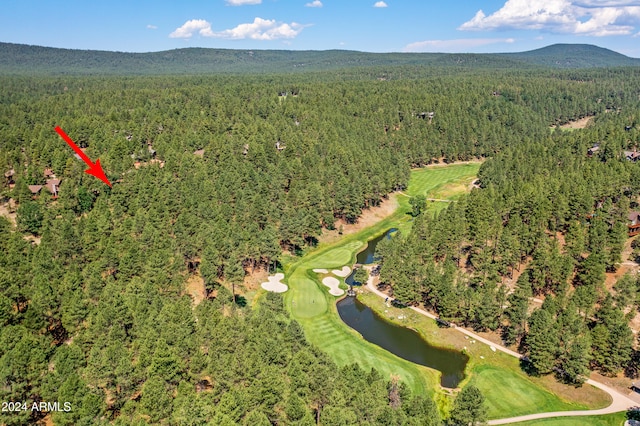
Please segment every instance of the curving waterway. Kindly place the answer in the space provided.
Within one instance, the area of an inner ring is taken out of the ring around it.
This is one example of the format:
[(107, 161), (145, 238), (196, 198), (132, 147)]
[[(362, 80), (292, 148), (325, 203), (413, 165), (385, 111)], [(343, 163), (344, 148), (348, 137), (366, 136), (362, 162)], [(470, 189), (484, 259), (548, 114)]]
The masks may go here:
[(354, 297), (346, 297), (337, 303), (338, 313), (343, 321), (362, 335), (364, 339), (381, 347), (406, 360), (438, 370), (442, 373), (441, 378), (441, 386), (449, 388), (455, 388), (465, 376), (464, 371), (469, 358), (461, 352), (434, 346), (427, 342), (414, 330), (394, 324), (382, 318)]
[[(396, 228), (391, 228), (384, 233), (368, 241), (367, 246), (361, 251), (357, 254), (356, 261), (357, 264), (366, 265), (374, 263), (377, 259), (375, 255), (377, 245), (381, 241), (390, 239), (397, 230)], [(355, 273), (355, 269), (345, 280), (346, 285), (353, 285), (357, 283), (354, 280)]]
[[(454, 389), (465, 378), (464, 371), (469, 358), (459, 351), (437, 347), (426, 341), (414, 330), (391, 323), (360, 302), (354, 297), (347, 297), (337, 302), (337, 309), (340, 317), (346, 324), (360, 333), (364, 339), (406, 360), (441, 371), (441, 386)], [(357, 263), (368, 264), (375, 261), (375, 249), (379, 241), (385, 238), (389, 238), (396, 229), (391, 229), (378, 237), (370, 240), (366, 248), (358, 254)], [(352, 275), (345, 280), (349, 284), (353, 283)]]

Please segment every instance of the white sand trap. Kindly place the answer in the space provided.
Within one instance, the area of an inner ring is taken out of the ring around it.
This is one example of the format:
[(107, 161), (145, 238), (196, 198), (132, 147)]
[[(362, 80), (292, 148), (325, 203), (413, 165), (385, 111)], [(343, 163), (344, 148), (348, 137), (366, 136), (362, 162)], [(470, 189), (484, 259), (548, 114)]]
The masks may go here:
[(351, 272), (351, 268), (347, 266), (343, 266), (341, 270), (333, 270), (332, 273), (337, 276), (342, 277), (347, 277)]
[(332, 295), (336, 296), (340, 296), (344, 294), (344, 290), (340, 289), (339, 286), (339, 281), (337, 278), (333, 277), (325, 277), (322, 281), (322, 283), (330, 289), (329, 292)]
[(288, 286), (280, 281), (285, 278), (283, 273), (277, 273), (273, 276), (269, 276), (268, 281), (261, 284), (262, 288), (268, 291), (279, 293), (287, 292)]
[(317, 273), (321, 273), (325, 274), (329, 272), (327, 269), (317, 268), (318, 269), (313, 269), (313, 272)]

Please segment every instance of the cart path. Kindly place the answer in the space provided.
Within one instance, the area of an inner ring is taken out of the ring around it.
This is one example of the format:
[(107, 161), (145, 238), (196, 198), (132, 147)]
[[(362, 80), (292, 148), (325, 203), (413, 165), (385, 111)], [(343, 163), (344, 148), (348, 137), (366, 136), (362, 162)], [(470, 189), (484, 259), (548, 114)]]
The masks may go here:
[[(546, 418), (576, 416), (587, 416), (609, 414), (625, 411), (632, 407), (640, 405), (639, 403), (614, 389), (604, 384), (589, 378), (585, 383), (593, 386), (602, 390), (610, 395), (612, 399), (612, 403), (607, 407), (601, 409), (552, 412), (539, 413), (515, 417), (501, 419), (497, 419), (488, 421), (488, 425), (499, 425)], [(493, 347), (500, 351), (519, 359), (524, 356), (517, 352), (495, 343), (461, 327), (454, 327), (454, 329), (470, 337)], [(382, 298), (388, 298), (389, 296), (376, 288), (373, 281), (373, 277), (370, 276), (367, 282), (367, 289)], [(408, 307), (418, 313), (434, 319), (439, 317), (420, 308), (414, 307)]]

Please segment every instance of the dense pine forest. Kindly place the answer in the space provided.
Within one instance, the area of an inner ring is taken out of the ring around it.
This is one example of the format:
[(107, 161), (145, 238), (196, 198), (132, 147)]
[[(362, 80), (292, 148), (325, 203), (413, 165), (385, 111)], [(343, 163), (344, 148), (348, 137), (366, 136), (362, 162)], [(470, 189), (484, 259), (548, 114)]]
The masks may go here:
[[(424, 304), (444, 317), (481, 331), (499, 331), (503, 340), (528, 354), (534, 371), (543, 374), (554, 372), (563, 380), (577, 383), (586, 380), (590, 368), (609, 375), (637, 370), (636, 358), (631, 363), (635, 339), (627, 323), (639, 312), (638, 283), (635, 277), (626, 274), (611, 287), (605, 286), (605, 274), (614, 272), (620, 267), (621, 255), (629, 234), (630, 213), (639, 209), (640, 171), (635, 161), (639, 140), (640, 102), (638, 80), (633, 79), (618, 83), (623, 90), (613, 92), (607, 112), (596, 116), (588, 128), (573, 132), (555, 131), (544, 137), (535, 137), (522, 144), (509, 145), (486, 161), (480, 169), (479, 188), (435, 217), (426, 214), (418, 216), (412, 233), (406, 238), (396, 239), (385, 247), (381, 275), (398, 299), (408, 304)], [(545, 299), (542, 306), (531, 313), (529, 301), (533, 297)], [(635, 262), (638, 254), (635, 250), (628, 259)]]
[[(411, 234), (398, 236), (384, 246), (381, 276), (401, 303), (425, 305), (445, 318), (482, 330), (495, 330), (528, 353), (535, 373), (558, 373), (562, 380), (581, 382), (591, 367), (608, 374), (631, 369), (634, 339), (628, 324), (640, 304), (635, 278), (620, 279), (612, 290), (604, 286), (605, 272), (617, 269), (627, 237), (629, 211), (639, 209), (640, 167), (626, 155), (640, 142), (640, 68), (569, 70), (531, 69), (451, 69), (387, 65), (322, 73), (209, 76), (107, 76), (3, 77), (0, 98), (0, 166), (5, 174), (0, 193), (8, 218), (0, 215), (0, 396), (3, 401), (71, 401), (75, 410), (51, 414), (56, 425), (109, 424), (441, 424), (432, 395), (413, 395), (400, 381), (352, 366), (338, 368), (320, 349), (309, 344), (278, 295), (260, 294), (249, 302), (241, 296), (244, 277), (258, 270), (282, 268), (283, 261), (313, 248), (324, 230), (335, 229), (337, 221), (356, 223), (361, 213), (407, 185), (410, 169), (433, 163), (484, 159), (476, 189), (436, 216), (417, 213)], [(99, 158), (114, 187), (109, 187), (90, 176), (53, 129), (59, 124), (92, 159)], [(208, 295), (197, 307), (184, 288), (194, 275), (203, 278)], [(23, 424), (38, 420), (38, 412), (0, 413), (0, 423)], [(551, 127), (593, 115), (588, 128), (568, 133)], [(530, 313), (529, 297), (545, 297), (543, 306)], [(51, 175), (60, 181), (49, 192)]]

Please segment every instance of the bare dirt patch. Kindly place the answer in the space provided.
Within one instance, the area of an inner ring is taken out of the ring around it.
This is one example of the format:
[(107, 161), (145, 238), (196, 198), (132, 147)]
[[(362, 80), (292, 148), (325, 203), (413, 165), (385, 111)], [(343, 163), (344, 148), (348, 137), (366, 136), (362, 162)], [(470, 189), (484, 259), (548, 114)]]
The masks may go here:
[(186, 293), (192, 298), (194, 307), (199, 305), (206, 297), (206, 289), (204, 279), (198, 275), (191, 275), (188, 279), (185, 288)]
[[(466, 327), (466, 329), (473, 332), (479, 336), (492, 342), (498, 345), (506, 346), (502, 340), (502, 339), (499, 332), (495, 331), (476, 331), (470, 328)], [(510, 349), (516, 350), (518, 349), (513, 347)]]
[(13, 199), (9, 199), (9, 203), (4, 203), (0, 205), (0, 216), (6, 217), (15, 228), (16, 224), (16, 207), (15, 203)]
[(41, 242), (41, 237), (31, 235), (27, 235), (23, 237), (25, 240), (31, 242), (32, 245), (39, 245)]
[(524, 272), (528, 267), (533, 258), (529, 257), (523, 262), (521, 262), (513, 269), (511, 278), (503, 278), (503, 284), (507, 286), (509, 290), (509, 295), (515, 290), (516, 284), (519, 278)]
[(612, 273), (608, 272), (606, 273), (605, 284), (607, 291), (611, 292), (616, 282), (623, 276), (627, 273), (635, 274), (637, 272), (637, 268), (627, 264), (622, 264), (616, 271)]
[(634, 393), (630, 389), (631, 384), (633, 380), (631, 378), (625, 377), (623, 373), (620, 373), (614, 377), (604, 376), (596, 372), (592, 372), (590, 375), (590, 378), (613, 388), (621, 393), (630, 397), (634, 397)]
[[(638, 333), (640, 329), (640, 313), (639, 311), (629, 323), (629, 326), (634, 334), (638, 334)], [(624, 313), (627, 313), (626, 309)], [(636, 345), (637, 347), (637, 342)]]
[(565, 252), (564, 247), (565, 249), (566, 244), (566, 240), (564, 235), (560, 232), (559, 231), (555, 233), (555, 238), (558, 243), (559, 247), (562, 252)]
[(48, 413), (45, 417), (40, 420), (39, 420), (37, 424), (43, 426), (54, 426), (54, 422), (53, 422), (51, 413)]
[(350, 225), (340, 218), (335, 224), (335, 230), (324, 230), (322, 234), (318, 239), (320, 243), (331, 243), (336, 241), (342, 237), (339, 231), (342, 230), (342, 235), (348, 235), (358, 232), (375, 224), (381, 220), (393, 214), (398, 206), (397, 193), (392, 193), (377, 206), (368, 208), (364, 210), (356, 223)]
[(259, 268), (246, 273), (243, 283), (243, 289), (248, 292), (257, 290), (260, 288), (260, 284), (268, 280), (268, 274), (266, 269)]
[[(479, 164), (483, 163), (486, 159), (481, 158), (465, 161), (446, 162), (444, 157), (439, 158), (434, 160), (436, 161), (427, 165), (428, 168), (447, 167), (453, 164), (458, 164), (456, 165), (465, 164)], [(424, 167), (415, 167), (411, 170), (419, 170)]]
[(633, 251), (631, 244), (635, 238), (628, 238), (626, 241), (623, 249), (621, 253), (621, 261), (620, 266), (614, 273), (606, 273), (605, 284), (607, 290), (611, 292), (612, 288), (619, 279), (627, 273), (634, 275), (637, 274), (640, 269), (640, 265), (633, 261), (629, 260)]
[(582, 118), (578, 120), (571, 121), (565, 124), (558, 126), (561, 129), (583, 129), (587, 127), (590, 122), (594, 117), (595, 116), (588, 116)]

